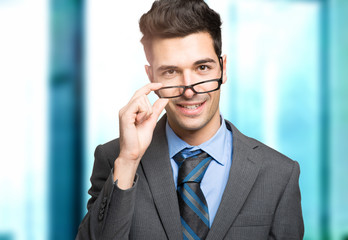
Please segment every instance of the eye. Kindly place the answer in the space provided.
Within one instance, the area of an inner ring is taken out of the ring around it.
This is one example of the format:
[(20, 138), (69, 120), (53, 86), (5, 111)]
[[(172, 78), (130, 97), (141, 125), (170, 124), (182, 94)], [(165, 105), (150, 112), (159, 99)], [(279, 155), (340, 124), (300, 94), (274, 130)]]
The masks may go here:
[(201, 71), (207, 71), (211, 68), (207, 65), (200, 65), (199, 67), (198, 65), (198, 70)]
[(170, 69), (168, 70), (164, 72), (163, 71), (163, 75), (172, 75), (176, 73), (176, 70), (172, 69)]

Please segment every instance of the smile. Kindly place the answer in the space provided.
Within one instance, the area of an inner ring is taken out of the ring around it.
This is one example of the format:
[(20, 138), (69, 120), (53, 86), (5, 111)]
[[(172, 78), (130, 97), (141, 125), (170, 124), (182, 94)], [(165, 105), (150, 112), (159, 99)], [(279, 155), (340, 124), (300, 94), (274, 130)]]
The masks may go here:
[(184, 105), (178, 104), (179, 106), (187, 109), (196, 109), (202, 105), (204, 103), (199, 103), (201, 104), (189, 105)]
[(180, 113), (185, 116), (192, 117), (196, 117), (200, 115), (204, 110), (206, 101), (199, 103), (196, 102), (196, 103), (189, 104), (191, 103), (181, 103), (176, 104), (176, 108), (178, 111)]

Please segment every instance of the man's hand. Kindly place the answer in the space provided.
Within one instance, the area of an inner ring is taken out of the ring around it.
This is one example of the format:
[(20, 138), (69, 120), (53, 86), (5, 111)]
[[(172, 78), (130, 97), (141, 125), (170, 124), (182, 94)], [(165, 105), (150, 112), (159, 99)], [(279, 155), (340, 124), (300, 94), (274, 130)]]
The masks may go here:
[(155, 91), (162, 87), (162, 83), (150, 83), (138, 90), (133, 96), (127, 105), (121, 109), (119, 113), (120, 145), (120, 153), (114, 164), (114, 181), (118, 180), (118, 187), (122, 189), (126, 189), (132, 186), (137, 167), (138, 167), (140, 160), (148, 147), (152, 139), (154, 129), (160, 114), (168, 102), (168, 99), (159, 99), (151, 106), (147, 96), (151, 91)]

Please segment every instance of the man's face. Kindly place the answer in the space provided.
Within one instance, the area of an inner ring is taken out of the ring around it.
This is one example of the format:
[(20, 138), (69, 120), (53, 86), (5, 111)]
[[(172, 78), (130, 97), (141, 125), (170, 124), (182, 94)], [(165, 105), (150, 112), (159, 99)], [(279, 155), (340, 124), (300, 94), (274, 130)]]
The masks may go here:
[[(221, 73), (220, 60), (214, 50), (213, 41), (209, 33), (204, 32), (200, 32), (180, 38), (162, 39), (155, 39), (152, 43), (152, 47), (151, 66), (146, 66), (146, 70), (149, 77), (152, 82), (161, 82), (165, 86), (185, 86), (206, 80), (217, 79), (221, 78)], [(195, 94), (191, 89), (187, 89), (183, 96), (171, 99), (166, 107), (167, 114), (169, 123), (173, 130), (181, 137), (189, 132), (203, 131), (210, 135), (214, 134), (220, 125), (219, 108), (220, 90), (208, 93), (199, 94)], [(223, 58), (223, 66), (225, 69), (226, 60), (225, 55)], [(223, 79), (223, 83), (227, 80), (224, 73)]]

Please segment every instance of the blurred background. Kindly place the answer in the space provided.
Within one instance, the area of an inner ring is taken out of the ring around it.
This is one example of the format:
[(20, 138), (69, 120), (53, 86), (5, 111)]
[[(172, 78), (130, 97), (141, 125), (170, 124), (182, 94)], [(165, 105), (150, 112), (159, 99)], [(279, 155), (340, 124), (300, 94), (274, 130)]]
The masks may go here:
[[(0, 0), (0, 147), (1, 151), (0, 170), (0, 240), (49, 239), (74, 239), (80, 222), (86, 211), (94, 151), (97, 145), (118, 137), (118, 110), (128, 102), (136, 89), (148, 82), (143, 65), (147, 64), (140, 42), (141, 35), (138, 26), (139, 17), (151, 7), (152, 0), (117, 1), (111, 0), (90, 1), (86, 0)], [(209, 0), (209, 5), (221, 14), (223, 22), (223, 51), (228, 60), (228, 81), (222, 88), (221, 111), (224, 117), (233, 122), (243, 133), (262, 141), (300, 163), (301, 169), (300, 182), (305, 229), (305, 240), (327, 239), (348, 240), (348, 234), (348, 11), (348, 0), (281, 0), (277, 1), (261, 0)], [(155, 101), (155, 95), (150, 95), (151, 101)]]

